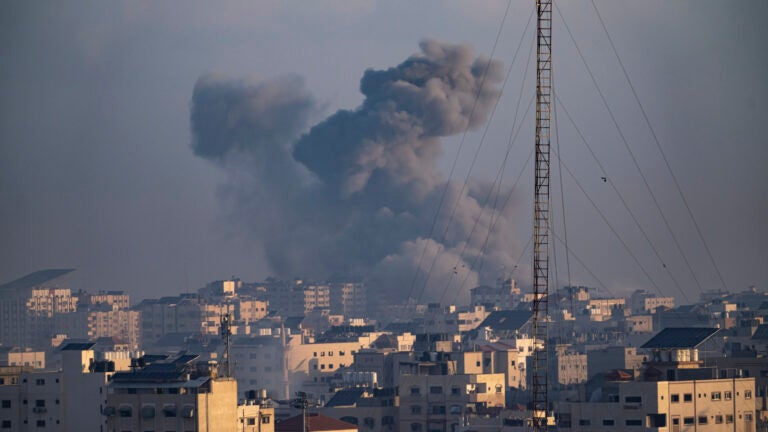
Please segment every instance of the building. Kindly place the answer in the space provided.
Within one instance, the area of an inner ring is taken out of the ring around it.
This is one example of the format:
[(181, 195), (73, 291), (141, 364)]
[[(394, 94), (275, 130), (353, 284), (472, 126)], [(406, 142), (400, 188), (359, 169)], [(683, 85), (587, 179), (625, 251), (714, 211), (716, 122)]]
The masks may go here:
[(756, 430), (755, 393), (755, 379), (725, 374), (719, 379), (716, 368), (706, 368), (698, 357), (698, 348), (719, 330), (712, 328), (670, 328), (662, 331), (641, 347), (652, 351), (650, 357), (644, 364), (643, 369), (636, 374), (615, 371), (603, 375), (604, 381), (591, 388), (587, 386), (581, 400), (559, 403), (557, 416), (559, 430), (590, 431), (624, 430), (653, 431), (722, 431), (751, 432)]
[(361, 282), (347, 282), (337, 281), (331, 283), (329, 287), (331, 313), (342, 315), (348, 318), (359, 318), (367, 316), (367, 307), (368, 303), (367, 288), (365, 284)]
[(556, 377), (556, 383), (562, 386), (567, 386), (586, 382), (588, 378), (588, 362), (586, 354), (572, 351), (568, 345), (558, 345), (555, 349), (556, 355), (550, 361), (550, 377)]
[(183, 355), (174, 359), (152, 362), (143, 367), (131, 372), (119, 372), (113, 375), (106, 397), (106, 405), (103, 411), (107, 419), (107, 430), (112, 431), (191, 431), (208, 432), (219, 431), (234, 432), (238, 430), (237, 382), (231, 377), (217, 377), (216, 366), (203, 363), (195, 365), (196, 355)]
[(135, 351), (140, 349), (141, 341), (140, 313), (135, 310), (123, 309), (116, 303), (111, 304), (104, 302), (94, 306), (90, 307), (87, 313), (88, 339), (93, 340), (104, 337), (115, 337), (126, 342), (131, 350)]
[(87, 306), (101, 305), (116, 306), (120, 309), (130, 309), (130, 296), (122, 291), (100, 291), (96, 293), (92, 293), (78, 292), (78, 296), (83, 304)]
[(199, 334), (202, 330), (202, 319), (203, 315), (199, 299), (196, 294), (184, 294), (174, 297), (163, 297), (159, 299), (145, 299), (134, 308), (140, 312), (141, 330), (141, 340), (144, 348), (154, 346), (163, 336), (176, 333), (187, 334)]
[(496, 308), (501, 309), (512, 309), (519, 301), (521, 292), (514, 279), (510, 278), (503, 279), (498, 279), (495, 287), (485, 285), (479, 286), (470, 290), (470, 307), (479, 306), (485, 306), (485, 308), (491, 310)]
[(637, 353), (636, 347), (608, 347), (604, 348), (587, 351), (586, 355), (587, 361), (587, 379), (591, 378), (598, 374), (618, 369), (640, 369), (647, 358), (648, 357)]
[(45, 431), (66, 432), (63, 423), (64, 415), (62, 407), (61, 380), (61, 373), (56, 371), (44, 371), (22, 366), (0, 367), (0, 430), (5, 430), (22, 432), (33, 431), (40, 432)]
[(399, 430), (416, 432), (423, 431), (438, 431), (447, 432), (456, 429), (462, 422), (462, 416), (467, 413), (485, 413), (505, 408), (505, 374), (464, 374), (458, 373), (456, 361), (448, 359), (447, 355), (435, 354), (435, 361), (420, 361), (400, 364), (399, 391), (400, 398), (399, 419)]
[(237, 432), (274, 432), (275, 428), (275, 410), (272, 401), (266, 397), (265, 392), (259, 393), (249, 390), (246, 394), (247, 398), (237, 405), (238, 428)]
[(63, 286), (63, 278), (74, 270), (70, 269), (52, 269), (35, 272), (0, 286), (0, 345), (40, 348), (49, 348), (51, 338), (57, 333), (74, 334), (76, 338), (83, 336), (86, 328), (74, 328), (75, 323), (68, 317), (77, 311), (78, 298), (73, 296), (70, 289)]
[(675, 306), (675, 302), (674, 297), (658, 297), (655, 295), (644, 290), (636, 290), (630, 295), (629, 304), (630, 308), (633, 315), (646, 314), (651, 314), (655, 313), (657, 308), (662, 307), (666, 309), (673, 309)]
[(27, 366), (39, 369), (44, 369), (46, 366), (44, 351), (33, 351), (31, 348), (23, 349), (16, 347), (4, 347), (0, 346), (0, 366)]

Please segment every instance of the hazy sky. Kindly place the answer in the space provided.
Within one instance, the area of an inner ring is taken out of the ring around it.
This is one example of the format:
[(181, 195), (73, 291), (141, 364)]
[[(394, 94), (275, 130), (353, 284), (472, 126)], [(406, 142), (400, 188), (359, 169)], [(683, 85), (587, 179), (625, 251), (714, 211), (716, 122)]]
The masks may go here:
[[(303, 86), (315, 102), (306, 126), (315, 125), (340, 109), (355, 110), (363, 101), (359, 82), (365, 70), (393, 68), (418, 51), (422, 39), (470, 45), (476, 55), (490, 55), (507, 1), (327, 1), (159, 2), (3, 2), (0, 18), (0, 283), (43, 268), (76, 267), (72, 288), (126, 290), (137, 298), (173, 294), (233, 275), (252, 281), (273, 275), (256, 226), (259, 218), (232, 217), (240, 209), (228, 200), (225, 185), (238, 181), (238, 174), (193, 154), (189, 107), (197, 80), (208, 74), (235, 81), (260, 82), (287, 75), (303, 77)], [(598, 7), (725, 283), (732, 290), (768, 286), (768, 176), (764, 167), (768, 161), (768, 29), (768, 3), (761, 1), (596, 1)], [(700, 291), (723, 287), (680, 197), (589, 1), (572, 1), (559, 6), (690, 266), (681, 256), (578, 55), (559, 15), (555, 14), (554, 73), (559, 96), (606, 170), (601, 171), (561, 109), (557, 112), (563, 160), (641, 264), (642, 271), (568, 174), (564, 174), (566, 214), (572, 284), (604, 285), (617, 293), (639, 287), (676, 296), (696, 300)], [(492, 182), (504, 154), (522, 87), (521, 115), (534, 91), (531, 73), (522, 72), (534, 37), (530, 26), (469, 177)], [(531, 232), (532, 174), (529, 167), (512, 196), (513, 231), (509, 236), (509, 256), (519, 257)], [(513, 0), (494, 55), (507, 69), (535, 2)], [(511, 186), (533, 146), (533, 125), (530, 113), (506, 164), (504, 183)], [(483, 126), (467, 134), (452, 180), (462, 183), (483, 135)], [(446, 180), (461, 141), (461, 132), (444, 139), (439, 167)], [(617, 187), (666, 265), (664, 269), (610, 185)], [(553, 179), (556, 234), (563, 237), (558, 177)], [(528, 252), (513, 275), (524, 284), (530, 280)], [(557, 262), (560, 283), (567, 283), (565, 256), (559, 252)], [(494, 271), (512, 272), (515, 262)]]

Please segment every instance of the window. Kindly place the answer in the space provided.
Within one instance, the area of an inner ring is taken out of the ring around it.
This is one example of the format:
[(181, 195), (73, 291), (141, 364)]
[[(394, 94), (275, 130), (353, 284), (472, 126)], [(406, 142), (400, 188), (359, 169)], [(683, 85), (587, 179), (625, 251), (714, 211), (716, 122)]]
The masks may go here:
[(694, 417), (684, 417), (683, 422), (684, 425), (693, 425), (694, 423)]
[(642, 420), (638, 419), (629, 419), (625, 420), (625, 426), (642, 426)]
[(39, 386), (41, 385), (45, 385), (45, 380), (43, 379), (36, 379), (35, 384)]
[(36, 423), (36, 427), (40, 428), (41, 427), (45, 428), (46, 424), (45, 420), (37, 420)]
[(323, 363), (320, 367), (321, 370), (324, 370), (326, 367)]
[(342, 356), (346, 355), (345, 354), (345, 351), (339, 351), (339, 355)]
[(580, 419), (579, 422), (579, 426), (589, 426), (591, 425), (591, 421), (588, 419)]
[(414, 414), (420, 414), (421, 412), (421, 406), (419, 405), (412, 405), (411, 408), (411, 413)]
[(666, 427), (666, 414), (647, 414), (646, 419), (646, 427), (657, 428)]
[(733, 415), (730, 414), (726, 414), (726, 423), (731, 424), (729, 423), (733, 423), (734, 420)]
[(708, 418), (705, 414), (705, 416), (699, 416), (698, 419), (698, 424), (703, 425), (704, 425), (708, 423)]
[(716, 415), (715, 418), (715, 423), (718, 424), (722, 424), (723, 422), (723, 416), (721, 415)]
[(442, 386), (431, 386), (430, 389), (430, 394), (441, 394), (443, 393), (443, 389)]
[(43, 399), (39, 399), (35, 401), (35, 406), (38, 407), (45, 407), (45, 400)]
[(641, 403), (642, 401), (642, 397), (640, 396), (626, 396), (625, 399), (625, 403)]
[(413, 432), (420, 432), (422, 429), (422, 424), (420, 423), (412, 423), (410, 427), (410, 430)]
[(460, 393), (460, 388), (458, 387), (452, 387), (451, 390), (451, 394), (454, 395), (459, 395)]
[(441, 414), (445, 414), (446, 410), (446, 407), (443, 405), (436, 405), (431, 407), (431, 414), (437, 414), (437, 415)]
[(722, 400), (721, 399), (721, 392), (717, 391), (719, 392), (712, 392), (711, 395), (711, 400), (716, 401)]
[(420, 390), (419, 387), (412, 387), (411, 390), (410, 394), (413, 395), (418, 395), (420, 394)]
[(744, 398), (747, 399), (751, 399), (752, 397), (752, 390), (745, 390), (744, 393)]
[(329, 351), (328, 354), (328, 356), (333, 356), (333, 351)]
[(748, 412), (744, 414), (745, 421), (748, 422), (752, 422), (753, 420), (753, 416), (752, 412)]
[(317, 357), (317, 352), (313, 352), (313, 357)]
[(11, 400), (2, 400), (2, 408), (11, 408)]
[(256, 419), (252, 417), (246, 419), (246, 424), (250, 426), (252, 426), (256, 424)]
[(372, 429), (375, 427), (375, 419), (371, 417), (365, 417), (363, 423), (367, 428)]
[(730, 391), (725, 391), (724, 394), (725, 400), (731, 400), (732, 398), (732, 392)]
[(671, 403), (679, 403), (680, 399), (679, 394), (672, 394), (670, 399), (671, 401)]
[(613, 426), (615, 423), (616, 422), (612, 419), (604, 419), (602, 423), (603, 423), (603, 426)]
[(684, 402), (692, 402), (692, 394), (690, 393), (686, 393), (683, 398)]
[(331, 369), (335, 366), (333, 364), (329, 364), (328, 367), (330, 369)]
[(477, 367), (480, 367), (481, 363), (480, 361), (477, 361), (476, 364)]
[(0, 428), (5, 429), (11, 429), (12, 425), (11, 421), (9, 420), (3, 420), (1, 426), (0, 424)]
[(461, 414), (462, 409), (460, 405), (451, 405), (449, 410), (450, 414)]
[(262, 417), (262, 424), (269, 424), (271, 421), (271, 419), (269, 415), (267, 415)]

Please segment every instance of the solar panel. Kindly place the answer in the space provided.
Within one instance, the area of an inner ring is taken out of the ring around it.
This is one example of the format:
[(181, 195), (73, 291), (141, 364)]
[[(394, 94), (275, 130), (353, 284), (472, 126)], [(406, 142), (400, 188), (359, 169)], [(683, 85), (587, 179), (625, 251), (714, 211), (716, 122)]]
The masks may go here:
[(646, 343), (640, 348), (656, 348), (660, 349), (683, 348), (695, 348), (720, 330), (716, 328), (706, 328), (690, 327), (676, 328), (672, 327), (664, 329)]

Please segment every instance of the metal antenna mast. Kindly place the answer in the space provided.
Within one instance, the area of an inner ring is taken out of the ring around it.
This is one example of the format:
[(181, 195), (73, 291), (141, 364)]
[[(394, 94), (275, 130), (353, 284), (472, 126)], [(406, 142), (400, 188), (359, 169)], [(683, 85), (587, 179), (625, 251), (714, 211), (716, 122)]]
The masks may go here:
[[(533, 315), (532, 319), (534, 351), (533, 356), (532, 409), (532, 430), (543, 431), (547, 429), (548, 392), (547, 327), (548, 303), (549, 247), (550, 220), (549, 216), (550, 198), (550, 133), (552, 80), (551, 61), (552, 0), (536, 0), (537, 14), (537, 71), (536, 104), (534, 219), (533, 296)], [(537, 349), (536, 344), (541, 340), (543, 347)]]
[(221, 335), (225, 340), (225, 348), (224, 357), (226, 364), (226, 368), (225, 372), (227, 377), (231, 377), (231, 369), (230, 348), (231, 326), (231, 321), (232, 315), (228, 312), (221, 315), (220, 320), (220, 331)]

